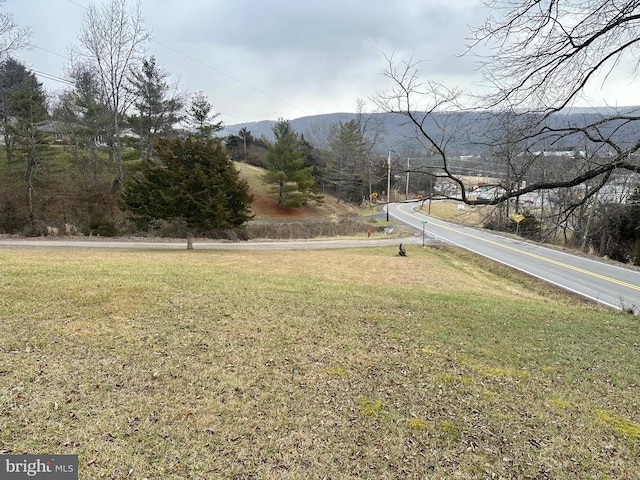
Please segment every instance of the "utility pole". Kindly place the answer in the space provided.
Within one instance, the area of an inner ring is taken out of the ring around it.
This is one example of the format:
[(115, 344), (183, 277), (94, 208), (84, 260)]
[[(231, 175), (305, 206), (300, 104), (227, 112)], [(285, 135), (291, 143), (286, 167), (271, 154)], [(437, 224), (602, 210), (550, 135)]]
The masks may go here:
[(428, 215), (432, 214), (431, 213), (431, 207), (433, 196), (433, 168), (429, 175), (429, 198), (428, 211)]
[(391, 150), (389, 150), (387, 162), (387, 204), (386, 221), (389, 222), (389, 218), (390, 198), (390, 185), (391, 163)]
[(243, 132), (243, 142), (244, 146), (243, 153), (243, 161), (246, 162), (247, 158), (247, 147), (246, 140), (246, 136)]
[(410, 158), (407, 158), (407, 163), (406, 182), (406, 186), (405, 199), (408, 200), (409, 196), (409, 188), (410, 168)]

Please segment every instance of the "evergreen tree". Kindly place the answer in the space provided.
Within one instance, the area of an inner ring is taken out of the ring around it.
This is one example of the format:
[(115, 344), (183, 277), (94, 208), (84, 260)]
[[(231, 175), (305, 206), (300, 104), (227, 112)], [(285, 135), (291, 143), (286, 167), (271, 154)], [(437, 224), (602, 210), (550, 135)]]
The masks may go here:
[(13, 58), (9, 58), (0, 64), (0, 128), (3, 138), (9, 171), (11, 169), (16, 145), (22, 144), (31, 134), (27, 131), (34, 124), (47, 118), (45, 92), (34, 74), (28, 70), (23, 64)]
[(194, 129), (197, 135), (206, 138), (211, 138), (213, 134), (223, 129), (223, 125), (221, 121), (213, 122), (219, 115), (218, 113), (212, 114), (212, 106), (208, 100), (207, 96), (201, 92), (197, 92), (192, 97), (188, 112), (188, 122), (192, 129)]
[(268, 146), (268, 142), (263, 138), (255, 138), (247, 128), (243, 127), (237, 135), (231, 134), (227, 136), (225, 143), (230, 155), (233, 160), (261, 167), (265, 167), (265, 159)]
[(181, 120), (179, 113), (183, 106), (183, 101), (176, 95), (171, 95), (171, 88), (167, 81), (169, 74), (165, 72), (157, 65), (155, 57), (151, 57), (143, 61), (140, 71), (133, 71), (130, 80), (132, 90), (135, 97), (134, 104), (137, 114), (129, 119), (130, 124), (135, 132), (140, 136), (142, 154), (143, 158), (151, 158), (153, 145), (158, 135), (169, 133), (174, 125)]
[(139, 175), (128, 184), (121, 198), (122, 208), (129, 212), (133, 220), (141, 227), (148, 226), (152, 220), (183, 220), (193, 233), (205, 233), (213, 230), (240, 227), (250, 219), (250, 207), (252, 200), (247, 183), (239, 178), (239, 173), (229, 158), (225, 149), (219, 140), (203, 138), (199, 136), (189, 136), (185, 138), (168, 139), (164, 138), (159, 140), (155, 157), (144, 161)]
[(317, 183), (312, 174), (313, 166), (307, 166), (303, 140), (292, 128), (288, 121), (280, 119), (272, 128), (276, 141), (269, 147), (266, 160), (266, 165), (268, 172), (264, 177), (267, 182), (275, 185), (275, 190), (278, 194), (278, 206), (283, 207), (301, 207), (311, 198), (319, 201), (322, 197), (317, 192)]
[(367, 172), (366, 163), (367, 153), (364, 139), (358, 121), (354, 119), (345, 123), (339, 122), (332, 126), (330, 137), (331, 154), (324, 170), (325, 181), (330, 185), (334, 185), (338, 201), (342, 200), (346, 202), (360, 201), (369, 195), (366, 179)]
[(33, 73), (29, 71), (19, 62), (10, 58), (0, 65), (0, 124), (4, 140), (9, 173), (17, 153), (25, 163), (26, 196), (29, 220), (33, 226), (35, 209), (34, 196), (35, 182), (39, 161), (43, 158), (45, 150), (44, 134), (38, 129), (38, 123), (46, 119), (48, 115), (46, 108), (46, 97), (42, 86)]
[(99, 84), (99, 78), (88, 64), (76, 64), (71, 67), (69, 76), (73, 84), (73, 88), (63, 93), (54, 111), (54, 118), (62, 122), (74, 145), (80, 148), (92, 149), (98, 144), (107, 144), (113, 136), (110, 111)]

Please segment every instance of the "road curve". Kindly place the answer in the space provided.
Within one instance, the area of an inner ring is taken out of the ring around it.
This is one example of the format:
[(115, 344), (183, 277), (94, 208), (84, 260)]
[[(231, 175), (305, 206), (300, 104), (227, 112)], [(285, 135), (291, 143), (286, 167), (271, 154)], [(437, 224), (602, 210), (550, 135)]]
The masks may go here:
[(494, 234), (481, 230), (468, 227), (463, 227), (412, 211), (416, 204), (391, 204), (389, 210), (391, 216), (415, 228), (424, 231), (426, 237), (439, 239), (446, 243), (459, 246), (568, 290), (612, 308), (640, 313), (640, 271), (549, 248), (536, 244)]
[[(527, 242), (489, 233), (485, 231), (457, 225), (414, 212), (412, 204), (389, 204), (389, 215), (423, 233), (425, 243), (441, 242), (459, 246), (524, 272), (612, 308), (640, 313), (640, 271), (563, 252)], [(0, 248), (38, 248), (172, 250), (186, 249), (186, 241), (151, 241), (138, 239), (62, 238), (24, 238), (0, 237)], [(401, 238), (331, 240), (261, 241), (234, 242), (194, 241), (194, 249), (265, 250), (352, 248), (422, 243), (423, 235), (407, 238)]]

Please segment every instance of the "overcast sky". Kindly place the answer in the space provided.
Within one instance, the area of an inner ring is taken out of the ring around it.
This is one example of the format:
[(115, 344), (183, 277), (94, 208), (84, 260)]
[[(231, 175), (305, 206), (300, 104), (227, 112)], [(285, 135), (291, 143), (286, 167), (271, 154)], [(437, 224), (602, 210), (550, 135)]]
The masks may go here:
[[(481, 0), (140, 0), (145, 26), (152, 34), (147, 53), (156, 57), (158, 64), (189, 92), (203, 91), (226, 125), (245, 122), (282, 118), (289, 119), (315, 114), (356, 111), (358, 99), (366, 101), (366, 111), (375, 111), (369, 99), (391, 86), (383, 74), (387, 65), (385, 55), (404, 60), (411, 58), (422, 61), (419, 69), (422, 78), (477, 91), (481, 79), (474, 56), (458, 57), (464, 52), (470, 25), (478, 25), (487, 14)], [(64, 77), (69, 47), (79, 44), (77, 38), (88, 4), (100, 5), (101, 1), (79, 0), (7, 0), (0, 8), (13, 15), (16, 24), (31, 28), (33, 49), (15, 55), (36, 73), (49, 92), (66, 88), (64, 83), (48, 80), (45, 76)], [(640, 89), (632, 87), (628, 77), (615, 82), (611, 95), (597, 89), (590, 93), (589, 104), (595, 106), (607, 103), (621, 105), (640, 104)]]

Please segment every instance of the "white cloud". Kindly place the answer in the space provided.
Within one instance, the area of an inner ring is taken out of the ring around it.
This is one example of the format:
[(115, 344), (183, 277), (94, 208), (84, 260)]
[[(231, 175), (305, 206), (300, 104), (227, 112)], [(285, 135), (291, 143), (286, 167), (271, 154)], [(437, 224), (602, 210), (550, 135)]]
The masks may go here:
[[(190, 91), (203, 91), (226, 124), (283, 117), (292, 118), (313, 114), (355, 110), (358, 99), (366, 100), (390, 86), (382, 74), (386, 67), (385, 55), (393, 55), (397, 59), (423, 60), (419, 67), (421, 77), (453, 86), (472, 88), (480, 79), (473, 56), (458, 57), (465, 50), (468, 25), (479, 23), (486, 13), (480, 0), (322, 0), (142, 0), (141, 5), (146, 27), (153, 33), (148, 53), (155, 55), (160, 65)], [(17, 55), (31, 68), (38, 72), (63, 78), (68, 46), (75, 44), (89, 0), (7, 0), (0, 8), (13, 14), (17, 23), (32, 28), (35, 48)], [(53, 90), (62, 88), (63, 84), (42, 78), (46, 87)]]

